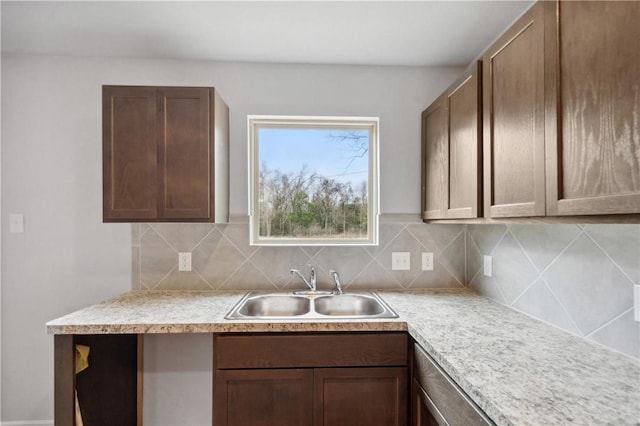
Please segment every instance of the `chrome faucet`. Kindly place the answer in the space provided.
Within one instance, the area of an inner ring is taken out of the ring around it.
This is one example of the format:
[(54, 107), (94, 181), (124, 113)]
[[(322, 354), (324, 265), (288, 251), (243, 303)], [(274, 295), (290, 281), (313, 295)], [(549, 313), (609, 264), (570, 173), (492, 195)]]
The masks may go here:
[(335, 294), (340, 295), (344, 294), (343, 293), (343, 292), (338, 274), (335, 270), (330, 270), (329, 272), (333, 279), (336, 287)]
[(309, 281), (303, 276), (299, 270), (295, 269), (291, 269), (290, 272), (292, 275), (294, 274), (300, 277), (309, 288), (311, 291), (316, 292), (317, 278), (315, 270), (313, 266), (311, 266), (310, 269), (310, 277)]

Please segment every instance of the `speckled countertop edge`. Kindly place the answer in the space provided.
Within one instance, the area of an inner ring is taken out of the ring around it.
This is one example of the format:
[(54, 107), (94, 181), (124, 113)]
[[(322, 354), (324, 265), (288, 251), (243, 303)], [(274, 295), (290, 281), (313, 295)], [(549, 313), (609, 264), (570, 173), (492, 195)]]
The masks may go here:
[(48, 332), (54, 334), (187, 333), (349, 331), (407, 331), (442, 367), (497, 425), (555, 425), (578, 424), (640, 425), (640, 363), (633, 359), (582, 339), (516, 312), (465, 289), (410, 292), (378, 292), (399, 315), (398, 319), (355, 321), (231, 321), (223, 318), (246, 292), (146, 291), (127, 293), (115, 299), (80, 310), (47, 323)]

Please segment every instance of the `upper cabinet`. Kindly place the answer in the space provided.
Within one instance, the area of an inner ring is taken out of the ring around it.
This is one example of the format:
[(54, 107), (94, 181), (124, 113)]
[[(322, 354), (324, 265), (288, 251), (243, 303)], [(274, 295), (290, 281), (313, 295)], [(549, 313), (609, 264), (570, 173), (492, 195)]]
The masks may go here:
[(228, 184), (229, 166), (228, 107), (213, 88), (178, 87), (103, 86), (103, 222), (168, 222), (172, 221), (191, 222), (226, 222), (228, 218), (229, 191)]
[[(489, 218), (546, 217), (558, 221), (560, 216), (573, 216), (577, 222), (590, 215), (589, 220), (637, 221), (640, 213), (640, 52), (640, 2), (590, 1), (538, 1), (482, 54), (482, 111), (483, 217)], [(471, 162), (481, 159), (469, 148), (477, 142), (471, 134), (460, 132), (457, 140), (453, 135), (457, 126), (452, 109), (455, 102), (450, 88), (423, 113), (423, 219), (446, 219), (478, 216), (455, 213), (463, 211), (454, 194), (462, 193), (456, 186), (459, 170), (464, 170), (470, 176), (477, 172)], [(463, 169), (456, 169), (458, 151), (455, 146), (469, 145), (463, 152), (468, 161)], [(478, 187), (465, 182), (467, 192)]]
[(484, 199), (485, 217), (545, 216), (545, 149), (544, 62), (544, 3), (536, 3), (508, 30), (490, 47), (483, 57), (484, 167)]
[(547, 96), (546, 120), (547, 180), (546, 185), (547, 215), (594, 215), (640, 213), (640, 1), (563, 1), (545, 3), (545, 61)]
[(481, 198), (482, 188), (480, 154), (482, 135), (482, 129), (480, 115), (481, 91), (481, 64), (478, 62), (471, 67), (428, 108), (422, 114), (422, 134), (423, 168), (422, 211), (423, 219), (443, 219), (476, 218), (482, 212)]

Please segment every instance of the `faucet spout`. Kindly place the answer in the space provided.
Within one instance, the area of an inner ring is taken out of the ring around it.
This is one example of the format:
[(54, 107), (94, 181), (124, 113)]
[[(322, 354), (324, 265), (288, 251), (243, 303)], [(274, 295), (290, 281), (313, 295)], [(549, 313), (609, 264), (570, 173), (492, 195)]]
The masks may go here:
[(316, 291), (316, 276), (315, 271), (313, 267), (311, 267), (311, 271), (310, 282), (305, 278), (299, 270), (295, 269), (291, 269), (290, 272), (293, 275), (297, 275), (308, 287), (311, 291)]

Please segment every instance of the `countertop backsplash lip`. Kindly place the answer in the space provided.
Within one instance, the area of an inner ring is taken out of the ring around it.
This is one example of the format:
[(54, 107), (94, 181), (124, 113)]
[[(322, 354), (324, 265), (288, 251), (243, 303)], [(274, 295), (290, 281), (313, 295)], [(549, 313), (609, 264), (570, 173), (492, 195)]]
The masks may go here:
[(353, 321), (241, 321), (228, 321), (223, 317), (247, 291), (187, 291), (181, 290), (135, 291), (47, 322), (49, 334), (140, 333), (282, 332), (379, 331), (406, 331), (422, 346), (497, 425), (562, 424), (637, 424), (640, 419), (640, 361), (586, 340), (534, 319), (466, 289), (434, 289), (402, 291), (376, 291), (400, 316), (396, 319)]

